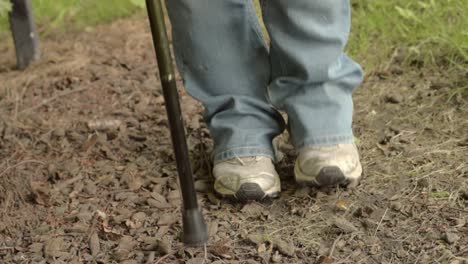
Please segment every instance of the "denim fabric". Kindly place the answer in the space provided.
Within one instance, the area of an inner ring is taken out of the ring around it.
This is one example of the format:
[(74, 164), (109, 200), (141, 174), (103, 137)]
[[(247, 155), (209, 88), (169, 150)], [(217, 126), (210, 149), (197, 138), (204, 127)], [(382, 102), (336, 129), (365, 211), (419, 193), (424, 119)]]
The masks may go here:
[(178, 66), (183, 78), (187, 92), (202, 102), (205, 108), (204, 117), (215, 143), (213, 157), (215, 162), (238, 156), (260, 155), (274, 157), (273, 139), (287, 127), (279, 111), (285, 111), (288, 116), (288, 126), (293, 143), (298, 150), (310, 145), (328, 145), (353, 141), (352, 124), (352, 92), (362, 81), (361, 67), (343, 53), (350, 29), (350, 8), (348, 0), (264, 0), (263, 18), (271, 39), (270, 48), (266, 44), (252, 3), (248, 0), (166, 0), (173, 31), (173, 42)]

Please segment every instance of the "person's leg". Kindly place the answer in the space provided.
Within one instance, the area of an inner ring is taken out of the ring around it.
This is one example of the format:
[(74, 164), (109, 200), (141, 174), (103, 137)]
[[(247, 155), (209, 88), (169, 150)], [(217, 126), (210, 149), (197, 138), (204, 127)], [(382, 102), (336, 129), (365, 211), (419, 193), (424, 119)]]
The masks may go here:
[[(271, 50), (272, 80), (268, 89), (270, 99), (275, 106), (286, 111), (288, 115), (290, 133), (295, 146), (301, 154), (307, 149), (328, 146), (334, 149), (326, 158), (329, 166), (337, 165), (341, 170), (348, 170), (347, 166), (339, 165), (332, 161), (333, 157), (339, 156), (340, 148), (343, 144), (350, 147), (348, 160), (341, 161), (357, 167), (358, 156), (353, 143), (352, 120), (353, 109), (352, 92), (362, 82), (362, 72), (360, 66), (343, 53), (350, 29), (350, 6), (348, 0), (269, 0), (264, 2), (264, 19), (271, 38)], [(360, 165), (351, 177), (355, 177), (356, 173), (360, 174)], [(311, 158), (318, 157), (316, 152)]]
[[(270, 160), (274, 158), (274, 150), (272, 146), (272, 139), (283, 131), (285, 125), (281, 116), (266, 99), (266, 89), (270, 75), (268, 52), (251, 1), (241, 0), (166, 0), (173, 31), (173, 42), (178, 66), (188, 92), (203, 103), (205, 110), (204, 116), (214, 142), (214, 150), (213, 157), (215, 164), (214, 172), (217, 179), (215, 189), (220, 193), (228, 195), (237, 192), (243, 183), (248, 197), (252, 181), (256, 190), (259, 185), (268, 195), (279, 190), (279, 181)], [(271, 159), (252, 159), (263, 164), (259, 166), (258, 162), (242, 161), (239, 157), (263, 156)], [(235, 164), (227, 164), (226, 161), (241, 160), (242, 169)], [(275, 181), (271, 182), (262, 178), (270, 178), (274, 174)], [(272, 172), (264, 177), (259, 175), (266, 171)]]

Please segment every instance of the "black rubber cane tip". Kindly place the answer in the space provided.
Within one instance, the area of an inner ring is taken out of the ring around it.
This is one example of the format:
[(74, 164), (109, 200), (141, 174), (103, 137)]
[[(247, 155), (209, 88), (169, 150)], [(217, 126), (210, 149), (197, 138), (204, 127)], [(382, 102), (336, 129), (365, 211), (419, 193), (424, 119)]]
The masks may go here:
[(208, 238), (207, 226), (204, 221), (202, 213), (199, 209), (191, 209), (183, 211), (183, 241), (185, 245), (192, 246), (203, 246), (207, 242)]

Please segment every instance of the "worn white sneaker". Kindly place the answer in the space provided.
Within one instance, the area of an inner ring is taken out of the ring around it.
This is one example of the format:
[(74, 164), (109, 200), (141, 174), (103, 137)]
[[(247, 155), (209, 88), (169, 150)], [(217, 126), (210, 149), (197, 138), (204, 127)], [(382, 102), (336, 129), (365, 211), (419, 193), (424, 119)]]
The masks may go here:
[(357, 148), (354, 143), (348, 143), (346, 144), (339, 144), (331, 146), (317, 146), (307, 147), (301, 151), (296, 161), (294, 170), (296, 181), (300, 184), (323, 187), (324, 186), (345, 185), (351, 187), (357, 186), (362, 174), (362, 169)]
[(240, 201), (261, 200), (267, 197), (277, 197), (281, 189), (280, 184), (280, 179), (270, 158), (259, 156), (253, 156), (251, 157), (239, 157), (221, 162), (216, 164), (213, 169), (213, 174), (215, 178), (215, 183), (214, 188), (216, 192), (224, 197), (233, 198)]

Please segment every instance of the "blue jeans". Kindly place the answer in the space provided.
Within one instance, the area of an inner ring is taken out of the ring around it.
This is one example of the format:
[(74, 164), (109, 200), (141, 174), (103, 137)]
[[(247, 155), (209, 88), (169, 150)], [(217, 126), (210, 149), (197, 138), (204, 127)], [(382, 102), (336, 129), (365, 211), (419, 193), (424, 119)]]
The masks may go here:
[(187, 92), (203, 103), (205, 109), (204, 116), (215, 145), (213, 156), (215, 162), (239, 156), (262, 155), (274, 158), (273, 138), (282, 133), (286, 126), (279, 110), (288, 114), (288, 127), (292, 141), (298, 151), (309, 145), (328, 145), (340, 143), (353, 142), (352, 121), (353, 104), (352, 92), (362, 81), (361, 67), (343, 53), (350, 29), (350, 0), (265, 0), (263, 18), (271, 39), (270, 48), (266, 44), (251, 0), (166, 0), (173, 30), (173, 41), (178, 66), (183, 78)]

